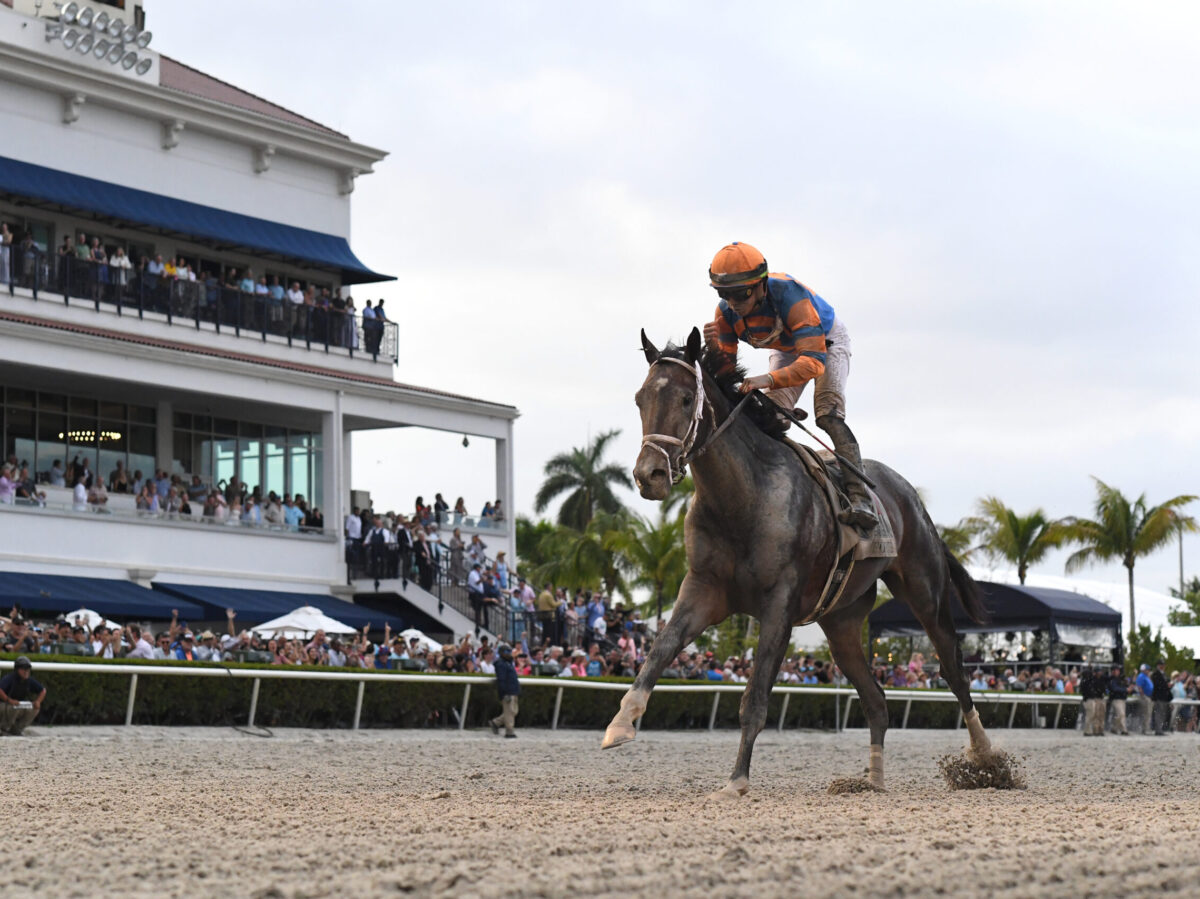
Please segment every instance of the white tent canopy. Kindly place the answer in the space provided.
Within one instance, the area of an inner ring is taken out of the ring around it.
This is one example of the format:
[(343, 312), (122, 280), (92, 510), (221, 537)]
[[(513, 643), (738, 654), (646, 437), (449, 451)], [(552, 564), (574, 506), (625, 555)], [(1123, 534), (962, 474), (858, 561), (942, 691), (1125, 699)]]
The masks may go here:
[(432, 639), (419, 630), (414, 628), (410, 628), (400, 632), (399, 636), (403, 639), (406, 646), (408, 646), (413, 638), (417, 639), (420, 647), (430, 652), (437, 651), (442, 648), (442, 644)]
[(253, 632), (267, 638), (278, 636), (289, 638), (313, 636), (318, 630), (323, 630), (329, 635), (347, 635), (356, 633), (355, 629), (323, 614), (319, 609), (311, 606), (303, 606), (282, 616), (255, 626)]
[(106, 619), (97, 612), (86, 608), (82, 608), (65, 614), (66, 619), (73, 627), (79, 619), (82, 624), (90, 630), (94, 629), (102, 624), (110, 629), (121, 629), (121, 625), (111, 620)]

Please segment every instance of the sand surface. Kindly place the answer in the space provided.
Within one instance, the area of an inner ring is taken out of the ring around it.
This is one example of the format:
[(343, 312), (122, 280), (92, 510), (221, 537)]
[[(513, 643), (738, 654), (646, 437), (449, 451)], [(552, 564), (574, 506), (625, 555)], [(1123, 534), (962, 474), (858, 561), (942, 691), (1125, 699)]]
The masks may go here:
[(1200, 895), (1200, 739), (1190, 736), (1084, 738), (1069, 732), (999, 731), (996, 744), (1025, 759), (1027, 791), (949, 792), (940, 780), (936, 758), (961, 748), (965, 731), (892, 731), (887, 738), (888, 794), (826, 795), (832, 778), (863, 773), (867, 752), (865, 731), (835, 734), (766, 731), (757, 744), (750, 795), (734, 803), (705, 800), (728, 776), (738, 744), (736, 733), (643, 733), (635, 743), (601, 753), (599, 732), (524, 731), (513, 741), (485, 732), (419, 731), (280, 731), (270, 740), (221, 729), (35, 727), (36, 737), (1, 739), (0, 810), (8, 832), (0, 874), (0, 896), (98, 896), (102, 895), (307, 897), (395, 895), (630, 896), (918, 895), (1121, 896)]

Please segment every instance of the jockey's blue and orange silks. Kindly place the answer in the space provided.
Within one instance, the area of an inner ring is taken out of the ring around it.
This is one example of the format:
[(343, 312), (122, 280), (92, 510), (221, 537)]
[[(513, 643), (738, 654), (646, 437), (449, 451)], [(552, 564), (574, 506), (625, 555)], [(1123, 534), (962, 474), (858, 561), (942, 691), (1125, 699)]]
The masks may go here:
[(764, 299), (744, 318), (738, 316), (724, 300), (719, 301), (715, 316), (720, 347), (732, 360), (736, 360), (738, 340), (744, 341), (756, 347), (778, 350), (795, 356), (795, 360), (784, 368), (771, 372), (774, 387), (781, 388), (803, 384), (825, 372), (826, 337), (833, 326), (835, 315), (833, 308), (818, 295), (789, 275), (773, 272), (768, 276)]

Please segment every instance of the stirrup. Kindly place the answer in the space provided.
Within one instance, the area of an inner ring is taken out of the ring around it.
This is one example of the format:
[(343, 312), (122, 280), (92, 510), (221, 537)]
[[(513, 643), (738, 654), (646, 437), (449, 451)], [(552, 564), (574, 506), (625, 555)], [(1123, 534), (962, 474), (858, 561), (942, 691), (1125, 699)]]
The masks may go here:
[(870, 508), (854, 505), (847, 509), (843, 509), (839, 514), (839, 520), (847, 524), (868, 532), (872, 530), (880, 524), (878, 518)]

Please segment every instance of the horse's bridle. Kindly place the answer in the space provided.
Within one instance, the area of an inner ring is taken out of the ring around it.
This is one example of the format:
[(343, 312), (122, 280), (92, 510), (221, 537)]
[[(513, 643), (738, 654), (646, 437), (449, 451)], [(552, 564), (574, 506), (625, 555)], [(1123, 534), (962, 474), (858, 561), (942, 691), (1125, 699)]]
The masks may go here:
[[(687, 429), (682, 438), (663, 434), (644, 434), (641, 448), (649, 447), (663, 454), (667, 462), (668, 470), (673, 485), (679, 483), (686, 474), (687, 466), (706, 451), (713, 441), (725, 431), (741, 411), (752, 394), (746, 394), (725, 419), (698, 448), (694, 446), (706, 409), (711, 417), (713, 409), (704, 389), (702, 369), (698, 361), (690, 364), (674, 357), (660, 357), (654, 364), (669, 362), (682, 366), (696, 377), (696, 393), (692, 416)], [(670, 451), (661, 444), (680, 448), (678, 453), (673, 459)]]

